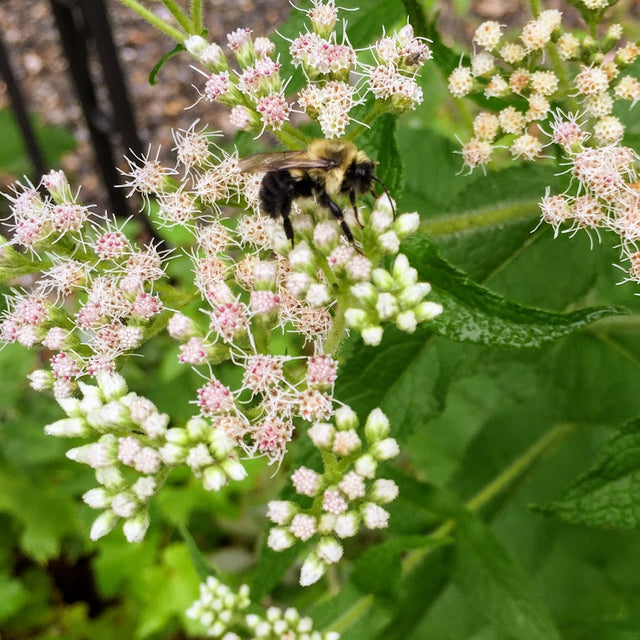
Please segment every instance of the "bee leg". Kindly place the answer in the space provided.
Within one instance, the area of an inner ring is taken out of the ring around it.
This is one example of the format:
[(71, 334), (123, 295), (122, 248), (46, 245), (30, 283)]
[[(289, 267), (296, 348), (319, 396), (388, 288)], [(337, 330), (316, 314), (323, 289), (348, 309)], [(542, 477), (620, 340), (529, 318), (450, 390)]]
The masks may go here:
[(349, 192), (349, 197), (356, 221), (361, 228), (365, 228), (364, 227), (359, 217), (357, 203), (355, 190), (352, 188)]
[(340, 208), (326, 193), (321, 193), (318, 200), (320, 205), (326, 207), (339, 222), (343, 233), (349, 243), (359, 251), (356, 246), (353, 235), (344, 218), (343, 212)]

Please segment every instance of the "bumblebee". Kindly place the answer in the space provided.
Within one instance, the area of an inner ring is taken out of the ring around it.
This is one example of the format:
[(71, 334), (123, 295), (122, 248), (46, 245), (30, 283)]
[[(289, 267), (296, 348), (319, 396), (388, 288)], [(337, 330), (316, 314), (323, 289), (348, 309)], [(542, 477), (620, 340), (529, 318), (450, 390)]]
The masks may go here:
[(339, 222), (344, 235), (350, 243), (355, 244), (352, 233), (344, 218), (343, 211), (333, 198), (348, 196), (359, 225), (356, 200), (357, 196), (369, 193), (375, 196), (374, 182), (380, 183), (387, 194), (387, 190), (374, 173), (375, 165), (364, 152), (360, 150), (351, 141), (318, 139), (311, 142), (306, 150), (277, 152), (257, 154), (245, 158), (240, 161), (241, 172), (265, 173), (260, 186), (259, 197), (263, 212), (275, 219), (281, 217), (286, 236), (293, 244), (294, 233), (290, 218), (292, 204), (296, 199), (312, 197), (321, 206), (327, 209)]

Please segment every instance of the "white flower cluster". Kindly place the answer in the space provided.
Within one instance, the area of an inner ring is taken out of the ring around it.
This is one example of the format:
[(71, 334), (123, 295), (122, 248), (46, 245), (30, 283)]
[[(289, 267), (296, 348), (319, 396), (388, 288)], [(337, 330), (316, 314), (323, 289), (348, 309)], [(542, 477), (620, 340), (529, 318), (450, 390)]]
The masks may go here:
[(315, 422), (307, 433), (316, 447), (339, 463), (319, 473), (305, 467), (297, 468), (291, 479), (298, 494), (314, 498), (314, 505), (306, 510), (294, 501), (271, 501), (268, 506), (268, 517), (276, 526), (271, 529), (268, 538), (268, 546), (276, 551), (287, 549), (298, 541), (315, 540), (313, 549), (307, 556), (301, 568), (300, 585), (307, 586), (316, 582), (324, 575), (328, 565), (335, 564), (343, 557), (343, 547), (340, 540), (357, 535), (363, 525), (369, 529), (379, 529), (388, 527), (389, 514), (383, 506), (398, 496), (398, 486), (390, 479), (375, 479), (378, 463), (394, 458), (399, 452), (398, 442), (389, 436), (389, 421), (379, 408), (369, 414), (364, 427), (366, 450), (359, 434), (359, 422), (355, 413), (346, 405), (334, 412), (333, 422)]
[[(333, 0), (325, 2), (314, 0), (312, 8), (306, 11), (312, 28), (290, 41), (289, 51), (293, 66), (302, 68), (309, 83), (299, 91), (297, 102), (300, 108), (319, 123), (325, 138), (342, 137), (351, 121), (350, 110), (364, 102), (365, 94), (360, 95), (364, 85), (354, 86), (349, 83), (352, 72), (357, 71), (367, 79), (366, 86), (385, 110), (398, 113), (411, 109), (422, 102), (423, 94), (414, 77), (432, 54), (424, 41), (415, 37), (411, 26), (407, 25), (391, 36), (384, 36), (370, 48), (376, 64), (370, 65), (359, 63), (356, 52), (347, 39), (346, 32), (339, 38), (336, 31), (338, 10)], [(235, 127), (261, 133), (265, 128), (277, 132), (288, 123), (293, 106), (284, 94), (288, 79), (278, 60), (273, 59), (275, 45), (266, 38), (252, 38), (249, 29), (239, 29), (228, 35), (229, 46), (240, 68), (235, 72), (221, 47), (209, 43), (200, 36), (191, 36), (185, 40), (185, 48), (210, 72), (202, 95), (208, 99), (220, 102), (231, 108), (230, 122)]]
[(10, 243), (30, 250), (35, 257), (41, 273), (28, 291), (21, 291), (7, 298), (7, 308), (0, 323), (0, 341), (17, 342), (28, 348), (41, 347), (55, 353), (50, 357), (51, 369), (46, 375), (43, 371), (31, 380), (38, 390), (53, 388), (56, 398), (71, 396), (79, 376), (115, 371), (115, 361), (118, 356), (137, 347), (144, 341), (148, 326), (164, 311), (165, 303), (153, 289), (156, 282), (165, 277), (163, 252), (152, 244), (142, 248), (136, 247), (110, 217), (88, 221), (89, 209), (78, 203), (62, 171), (52, 171), (41, 180), (49, 195), (44, 198), (34, 186), (17, 184), (9, 198), (14, 227), (11, 242), (3, 247), (0, 271), (10, 271), (13, 263), (24, 266), (25, 258), (11, 248)]
[(60, 437), (79, 437), (94, 441), (68, 450), (67, 457), (94, 469), (99, 486), (86, 492), (82, 498), (91, 507), (102, 511), (93, 524), (90, 536), (95, 540), (107, 534), (123, 519), (123, 530), (129, 542), (141, 542), (149, 526), (148, 503), (160, 488), (173, 466), (187, 464), (196, 476), (201, 478), (205, 489), (217, 491), (231, 480), (243, 480), (247, 472), (238, 460), (235, 441), (202, 418), (192, 418), (184, 428), (168, 428), (169, 416), (159, 412), (151, 401), (134, 393), (128, 393), (124, 379), (118, 374), (97, 373), (97, 386), (78, 382), (83, 398), (68, 397), (57, 400), (68, 417), (45, 426), (45, 434)]
[[(476, 167), (486, 167), (496, 149), (508, 148), (513, 159), (533, 160), (542, 154), (545, 144), (540, 135), (553, 117), (551, 102), (578, 100), (584, 110), (585, 120), (599, 145), (618, 144), (624, 133), (624, 126), (612, 112), (616, 100), (630, 101), (633, 106), (640, 98), (640, 82), (626, 70), (640, 53), (640, 49), (633, 41), (621, 45), (622, 30), (619, 25), (611, 26), (605, 37), (597, 42), (589, 36), (577, 36), (561, 28), (562, 13), (556, 10), (547, 10), (525, 25), (515, 41), (503, 42), (502, 24), (492, 21), (481, 23), (474, 35), (474, 44), (481, 49), (472, 55), (469, 66), (461, 65), (452, 72), (449, 78), (449, 90), (455, 98), (481, 93), (487, 98), (499, 98), (507, 104), (494, 113), (485, 110), (476, 116), (473, 124), (474, 136), (463, 145), (462, 155), (465, 166), (472, 170)], [(562, 59), (570, 63), (571, 79), (562, 79), (555, 71), (544, 66), (551, 57), (543, 55), (544, 50), (551, 46)], [(525, 108), (517, 106), (525, 98)]]
[[(261, 615), (243, 612), (251, 605), (249, 588), (245, 583), (235, 592), (215, 577), (209, 576), (205, 582), (200, 585), (200, 597), (187, 611), (188, 617), (199, 622), (206, 631), (207, 636), (227, 640), (239, 640), (246, 638), (265, 640), (338, 640), (340, 636), (336, 631), (323, 633), (313, 630), (313, 622), (311, 618), (302, 615), (294, 608), (281, 609), (272, 605)], [(234, 628), (239, 630), (242, 626), (241, 635), (229, 629)]]

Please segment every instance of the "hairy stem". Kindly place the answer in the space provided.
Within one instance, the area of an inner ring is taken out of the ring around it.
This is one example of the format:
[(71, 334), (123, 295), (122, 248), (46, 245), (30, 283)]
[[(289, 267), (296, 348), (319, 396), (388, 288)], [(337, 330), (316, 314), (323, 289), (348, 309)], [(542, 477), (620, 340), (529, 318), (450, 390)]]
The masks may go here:
[(183, 12), (175, 1), (176, 0), (162, 0), (163, 3), (187, 33), (193, 33), (193, 24), (187, 15)]
[(185, 35), (180, 31), (167, 23), (152, 12), (147, 9), (136, 0), (120, 0), (120, 2), (135, 12), (155, 27), (166, 34), (173, 39), (182, 44)]

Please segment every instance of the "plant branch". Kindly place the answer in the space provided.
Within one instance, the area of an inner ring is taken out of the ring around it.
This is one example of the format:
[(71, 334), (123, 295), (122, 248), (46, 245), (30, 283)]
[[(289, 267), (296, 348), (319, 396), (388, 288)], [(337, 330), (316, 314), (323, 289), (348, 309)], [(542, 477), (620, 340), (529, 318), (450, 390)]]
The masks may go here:
[(123, 4), (138, 14), (153, 26), (166, 34), (173, 39), (182, 44), (185, 35), (180, 31), (167, 23), (145, 7), (136, 0), (118, 0)]

